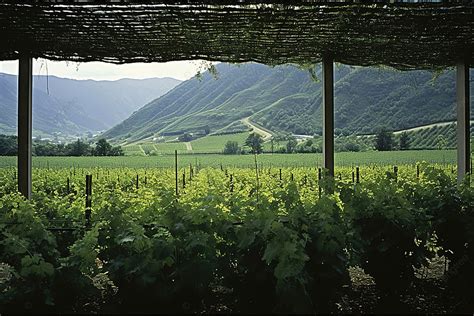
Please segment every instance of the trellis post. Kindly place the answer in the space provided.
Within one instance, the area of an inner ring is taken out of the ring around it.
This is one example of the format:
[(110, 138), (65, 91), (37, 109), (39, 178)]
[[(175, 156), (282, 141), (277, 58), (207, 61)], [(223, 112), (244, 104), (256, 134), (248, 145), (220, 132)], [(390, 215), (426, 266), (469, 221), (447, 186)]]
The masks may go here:
[(323, 89), (323, 166), (327, 169), (330, 176), (334, 176), (334, 78), (333, 61), (332, 57), (324, 56), (322, 62), (323, 81), (322, 79)]
[(19, 59), (18, 86), (18, 191), (28, 199), (31, 197), (31, 181), (32, 145), (32, 58), (27, 56), (21, 56)]
[(465, 175), (469, 173), (470, 167), (470, 91), (469, 68), (469, 62), (464, 61), (457, 64), (456, 83), (457, 113), (457, 168), (458, 170), (457, 175), (458, 183), (461, 182)]

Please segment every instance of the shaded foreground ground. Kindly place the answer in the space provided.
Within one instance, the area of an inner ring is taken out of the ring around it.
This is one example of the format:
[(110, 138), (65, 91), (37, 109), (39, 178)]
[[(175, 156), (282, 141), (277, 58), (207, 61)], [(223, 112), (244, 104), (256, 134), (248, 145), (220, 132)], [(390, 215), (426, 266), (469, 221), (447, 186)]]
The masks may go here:
[(350, 268), (352, 287), (347, 289), (347, 291), (335, 307), (339, 312), (348, 313), (432, 313), (436, 314), (441, 313), (464, 313), (469, 312), (467, 303), (456, 299), (456, 295), (449, 291), (445, 283), (444, 264), (444, 259), (438, 258), (426, 269), (420, 269), (417, 274), (417, 277), (409, 289), (392, 298), (383, 295), (377, 288), (372, 277), (364, 273), (363, 270), (357, 267)]
[[(436, 257), (429, 267), (417, 271), (417, 277), (409, 289), (391, 297), (378, 290), (373, 278), (358, 267), (349, 268), (351, 280), (351, 285), (344, 288), (342, 297), (330, 307), (329, 313), (357, 314), (388, 313), (420, 313), (435, 314), (472, 313), (472, 303), (458, 298), (448, 287), (446, 283), (446, 275), (444, 269), (445, 262), (444, 258)], [(206, 307), (203, 313), (241, 313), (234, 305), (236, 299), (231, 289), (216, 286), (214, 290), (215, 296), (214, 304)], [(105, 299), (114, 292), (105, 285)], [(113, 313), (118, 312), (111, 306), (107, 311)], [(91, 311), (93, 313), (95, 303), (90, 301)]]
[[(334, 303), (331, 307), (330, 313), (357, 314), (390, 313), (417, 313), (440, 314), (465, 313), (472, 313), (472, 303), (462, 299), (458, 299), (456, 294), (449, 289), (446, 283), (445, 260), (442, 258), (436, 257), (428, 268), (418, 270), (416, 279), (409, 289), (394, 296), (389, 297), (378, 290), (373, 278), (358, 267), (350, 267), (349, 271), (351, 279), (351, 285), (344, 288), (342, 296), (338, 302)], [(216, 297), (221, 301), (214, 306), (211, 306), (207, 312), (216, 313), (226, 313), (239, 312), (232, 309), (232, 292), (227, 289), (216, 289)]]

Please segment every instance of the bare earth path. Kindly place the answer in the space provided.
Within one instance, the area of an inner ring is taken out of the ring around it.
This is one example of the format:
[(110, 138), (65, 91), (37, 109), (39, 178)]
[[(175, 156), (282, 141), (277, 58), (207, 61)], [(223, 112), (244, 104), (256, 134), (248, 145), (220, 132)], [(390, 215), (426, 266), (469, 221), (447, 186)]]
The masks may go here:
[(190, 142), (185, 142), (186, 147), (187, 151), (192, 151), (193, 150), (192, 145)]
[(268, 141), (271, 139), (272, 135), (271, 133), (263, 129), (256, 126), (252, 123), (250, 121), (250, 117), (247, 117), (241, 120), (241, 122), (245, 125), (253, 129), (254, 132), (262, 136), (264, 142)]

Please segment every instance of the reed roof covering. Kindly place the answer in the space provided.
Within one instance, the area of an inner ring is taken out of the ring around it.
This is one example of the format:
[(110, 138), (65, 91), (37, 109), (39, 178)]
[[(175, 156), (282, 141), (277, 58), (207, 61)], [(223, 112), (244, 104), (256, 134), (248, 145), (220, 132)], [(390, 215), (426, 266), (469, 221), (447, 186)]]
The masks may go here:
[(330, 3), (315, 1), (293, 1), (291, 6), (282, 1), (266, 1), (264, 5), (259, 1), (143, 1), (139, 2), (109, 1), (96, 2), (48, 1), (26, 1), (21, 3), (0, 0), (0, 60), (16, 59), (22, 54), (54, 60), (85, 61), (101, 61), (113, 63), (146, 62), (199, 59), (233, 62), (253, 61), (268, 64), (294, 63), (307, 64), (319, 62), (324, 54), (332, 55), (336, 62), (355, 65), (386, 65), (401, 69), (429, 69), (450, 66), (461, 60), (472, 59), (474, 43), (474, 5), (472, 1), (432, 3), (363, 3), (344, 1)]

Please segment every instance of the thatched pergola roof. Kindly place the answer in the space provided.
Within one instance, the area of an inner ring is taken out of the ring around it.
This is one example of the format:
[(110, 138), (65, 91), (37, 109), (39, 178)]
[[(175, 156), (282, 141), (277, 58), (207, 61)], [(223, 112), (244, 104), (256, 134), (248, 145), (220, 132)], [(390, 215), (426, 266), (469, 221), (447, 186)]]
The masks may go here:
[(138, 2), (112, 1), (107, 2), (39, 1), (25, 1), (21, 3), (0, 0), (0, 60), (16, 59), (22, 54), (54, 60), (87, 61), (101, 61), (115, 63), (144, 62), (162, 62), (174, 60), (202, 59), (235, 62), (252, 61), (269, 64), (295, 63), (308, 64), (319, 62), (324, 54), (330, 54), (336, 62), (355, 65), (386, 65), (401, 69), (427, 69), (451, 66), (462, 60), (472, 59), (474, 49), (474, 3), (470, 1), (431, 3), (380, 3), (365, 4), (352, 1), (325, 3), (318, 1), (293, 1), (291, 6), (282, 1), (228, 1), (142, 1)]

